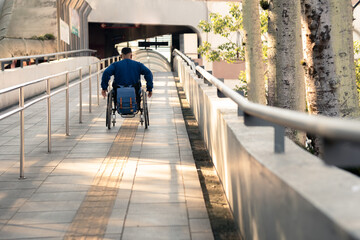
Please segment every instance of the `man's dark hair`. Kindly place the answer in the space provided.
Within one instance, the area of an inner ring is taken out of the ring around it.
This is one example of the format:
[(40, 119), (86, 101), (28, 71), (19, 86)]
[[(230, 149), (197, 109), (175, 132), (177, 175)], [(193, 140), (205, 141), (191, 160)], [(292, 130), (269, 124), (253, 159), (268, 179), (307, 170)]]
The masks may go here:
[(126, 55), (132, 52), (131, 48), (127, 47), (123, 47), (125, 48), (122, 48), (121, 53), (125, 55)]

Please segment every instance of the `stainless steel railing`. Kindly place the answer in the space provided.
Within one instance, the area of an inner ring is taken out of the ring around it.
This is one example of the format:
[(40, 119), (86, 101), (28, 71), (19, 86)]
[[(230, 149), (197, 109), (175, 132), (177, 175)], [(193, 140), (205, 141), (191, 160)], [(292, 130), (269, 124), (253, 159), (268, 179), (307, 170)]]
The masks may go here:
[(244, 123), (249, 126), (273, 126), (275, 129), (275, 153), (281, 153), (285, 151), (284, 142), (284, 127), (287, 127), (320, 136), (323, 140), (324, 149), (323, 158), (326, 163), (338, 166), (344, 166), (348, 167), (355, 166), (360, 166), (360, 121), (320, 116), (309, 115), (305, 113), (258, 104), (251, 102), (227, 86), (221, 81), (212, 75), (200, 66), (196, 66), (189, 58), (175, 48), (174, 53), (183, 59), (190, 68), (191, 71), (194, 75), (199, 74), (205, 81), (205, 79), (211, 83), (227, 97), (233, 100), (238, 106), (238, 116), (244, 116)]
[(24, 56), (8, 58), (2, 58), (0, 59), (1, 69), (3, 72), (5, 69), (5, 64), (10, 64), (14, 61), (18, 61), (20, 62), (20, 66), (22, 69), (23, 65), (23, 62), (33, 59), (35, 60), (35, 64), (38, 65), (40, 60), (46, 61), (48, 62), (52, 59), (50, 58), (54, 58), (57, 60), (61, 58), (67, 58), (74, 55), (80, 54), (90, 55), (97, 52), (95, 51), (97, 50), (83, 49), (82, 50), (78, 50), (63, 52), (54, 53), (38, 55)]
[[(43, 100), (47, 99), (47, 132), (48, 152), (51, 152), (51, 97), (59, 93), (64, 91), (66, 92), (65, 97), (65, 132), (68, 137), (70, 134), (70, 127), (69, 121), (70, 117), (69, 94), (69, 89), (75, 86), (79, 85), (79, 123), (82, 123), (82, 88), (84, 82), (88, 80), (89, 88), (89, 111), (91, 114), (92, 108), (92, 96), (91, 83), (92, 79), (96, 74), (97, 94), (97, 105), (100, 106), (100, 88), (99, 90), (100, 82), (100, 74), (106, 69), (104, 68), (114, 62), (119, 60), (119, 57), (110, 57), (88, 65), (89, 73), (86, 77), (83, 74), (83, 69), (87, 67), (78, 68), (72, 71), (67, 71), (52, 75), (4, 89), (0, 89), (0, 95), (5, 94), (9, 92), (19, 90), (19, 106), (14, 109), (6, 111), (0, 115), (0, 121), (19, 112), (20, 120), (20, 180), (25, 178), (24, 172), (25, 164), (25, 153), (24, 124), (25, 120), (24, 115), (24, 111), (31, 106)], [(46, 82), (46, 94), (41, 96), (36, 97), (30, 101), (25, 103), (25, 87), (31, 85), (41, 82)], [(51, 80), (60, 76), (65, 76), (65, 82), (63, 86), (52, 91), (50, 87)], [(70, 83), (69, 74), (78, 72), (78, 79), (71, 82)], [(94, 66), (96, 67), (96, 71), (92, 72)]]

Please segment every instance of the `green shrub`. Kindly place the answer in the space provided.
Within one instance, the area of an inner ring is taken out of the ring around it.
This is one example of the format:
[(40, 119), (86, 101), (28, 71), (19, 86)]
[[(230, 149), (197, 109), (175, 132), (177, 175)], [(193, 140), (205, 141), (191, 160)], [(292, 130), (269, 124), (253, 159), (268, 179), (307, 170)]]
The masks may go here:
[(31, 37), (31, 39), (36, 40), (43, 40), (41, 41), (48, 40), (54, 40), (56, 39), (54, 35), (52, 34), (48, 34), (50, 33), (43, 35), (39, 36), (35, 36), (35, 35)]

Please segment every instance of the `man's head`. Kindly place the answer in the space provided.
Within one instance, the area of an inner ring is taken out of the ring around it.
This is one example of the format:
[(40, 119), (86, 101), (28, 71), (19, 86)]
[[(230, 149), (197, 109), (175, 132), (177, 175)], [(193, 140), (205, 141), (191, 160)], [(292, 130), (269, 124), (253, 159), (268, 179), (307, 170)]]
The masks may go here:
[(121, 52), (122, 54), (122, 58), (125, 59), (131, 59), (132, 57), (132, 52), (131, 48), (127, 47), (123, 47), (125, 48), (122, 48)]

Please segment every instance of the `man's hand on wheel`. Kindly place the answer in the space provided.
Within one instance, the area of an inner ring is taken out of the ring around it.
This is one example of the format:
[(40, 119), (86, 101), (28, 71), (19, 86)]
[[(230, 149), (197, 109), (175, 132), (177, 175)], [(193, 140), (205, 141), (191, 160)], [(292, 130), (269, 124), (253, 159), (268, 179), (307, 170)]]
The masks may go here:
[(105, 99), (107, 95), (107, 90), (102, 90), (101, 93), (104, 98)]
[(148, 96), (150, 99), (152, 95), (152, 91), (148, 91)]

